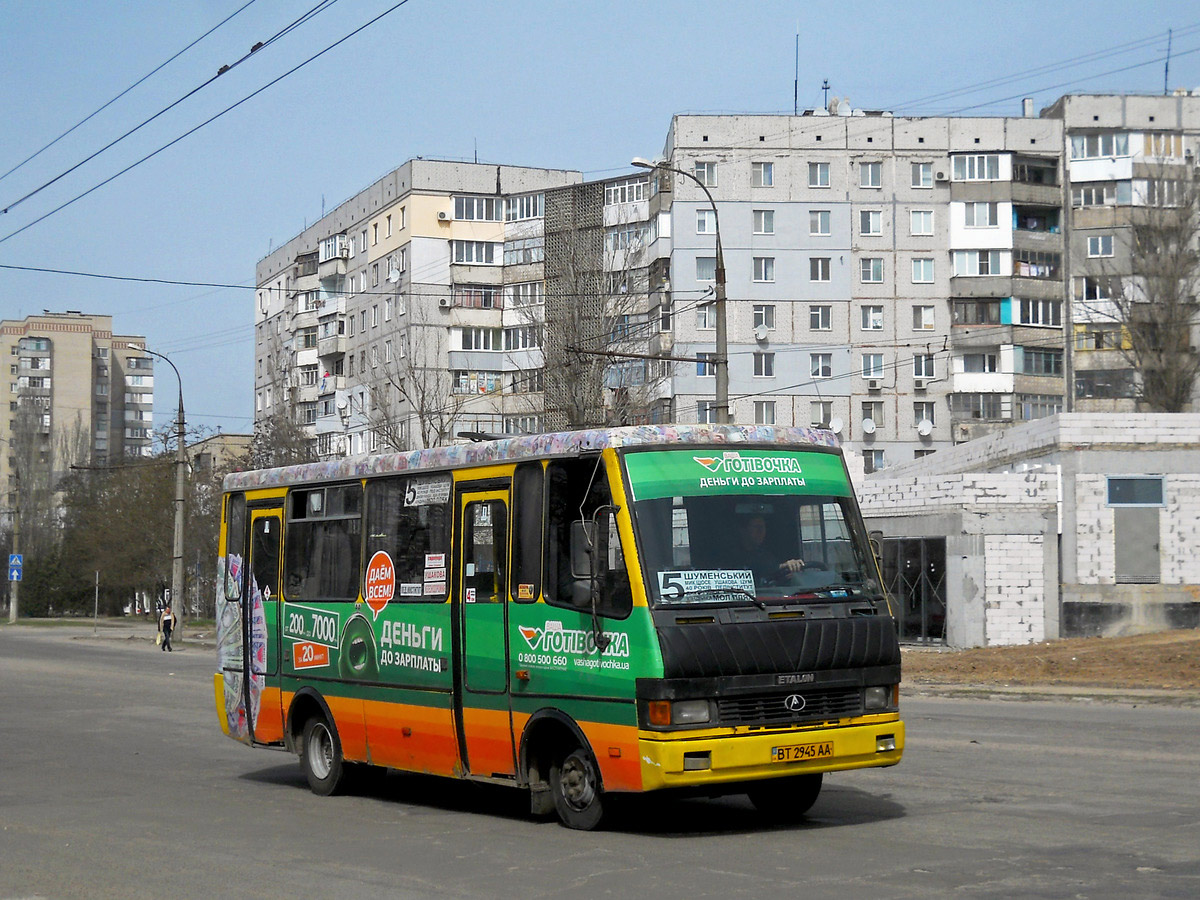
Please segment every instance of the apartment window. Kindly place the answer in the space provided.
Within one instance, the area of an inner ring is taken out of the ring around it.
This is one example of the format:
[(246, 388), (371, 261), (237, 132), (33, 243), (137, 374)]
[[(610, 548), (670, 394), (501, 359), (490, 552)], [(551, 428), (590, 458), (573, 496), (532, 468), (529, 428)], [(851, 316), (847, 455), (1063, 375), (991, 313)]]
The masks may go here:
[(454, 372), (454, 379), (452, 383), (452, 393), (461, 395), (470, 394), (496, 394), (502, 392), (503, 378), (503, 373), (496, 371), (479, 371), (459, 370)]
[(378, 245), (378, 223), (372, 223), (371, 229), (372, 233), (372, 245)]
[(776, 424), (776, 402), (772, 400), (767, 400), (763, 401), (754, 401), (754, 420), (756, 424), (771, 425)]
[(994, 202), (968, 202), (964, 204), (965, 214), (965, 227), (995, 227), (998, 223), (998, 204)]
[(510, 351), (527, 350), (542, 347), (542, 336), (541, 327), (536, 325), (508, 327), (504, 329), (504, 351)]
[(773, 186), (773, 162), (752, 162), (752, 168), (751, 175), (753, 187), (769, 187)]
[(914, 258), (912, 261), (912, 283), (916, 284), (929, 283), (934, 283), (934, 258)]
[(697, 401), (697, 423), (702, 424), (715, 424), (717, 421), (717, 406), (715, 401)]
[(1025, 347), (1023, 355), (1023, 366), (1022, 370), (1024, 374), (1044, 376), (1061, 376), (1063, 372), (1063, 351), (1059, 349), (1037, 349)]
[(1087, 240), (1087, 253), (1089, 257), (1111, 257), (1114, 255), (1113, 246), (1113, 235), (1107, 234), (1108, 235), (1089, 236)]
[(861, 326), (862, 330), (882, 330), (884, 326), (883, 321), (884, 310), (882, 305), (870, 305), (861, 307)]
[(1053, 300), (1029, 300), (1024, 299), (1016, 301), (1019, 305), (1019, 322), (1023, 325), (1061, 327), (1061, 301)]
[(875, 236), (882, 234), (882, 215), (880, 210), (862, 210), (860, 213), (860, 235)]
[(314, 365), (301, 366), (300, 373), (302, 386), (316, 386), (319, 379), (318, 367)]
[(358, 251), (365, 254), (367, 245), (367, 231), (364, 229), (360, 231)]
[(998, 356), (994, 353), (972, 353), (963, 355), (963, 368), (965, 373), (998, 373)]
[(815, 282), (829, 282), (831, 279), (831, 258), (814, 257), (810, 259), (810, 281)]
[[(535, 193), (508, 198), (506, 205), (506, 221), (521, 221), (544, 217), (544, 193)], [(606, 203), (610, 202), (608, 198), (611, 186), (606, 186)], [(645, 181), (637, 182), (644, 187)]]
[(911, 163), (911, 186), (915, 188), (931, 188), (933, 185), (933, 164), (930, 162)]
[(360, 312), (360, 331), (365, 334), (367, 330), (367, 312), (365, 309)]
[(490, 242), (459, 240), (451, 241), (453, 254), (452, 258), (454, 263), (492, 265), (496, 263), (496, 243)]
[(457, 307), (483, 309), (492, 309), (499, 307), (500, 287), (493, 285), (463, 284), (455, 284), (452, 290), (452, 304)]
[(1128, 134), (1114, 133), (1096, 133), (1094, 134), (1074, 135), (1071, 139), (1071, 159), (1085, 159), (1124, 156), (1129, 156)]
[(1090, 184), (1076, 185), (1072, 187), (1072, 206), (1077, 207), (1088, 207), (1110, 205), (1129, 205), (1132, 201), (1132, 184), (1128, 181), (1120, 182), (1105, 182)]
[(882, 283), (883, 279), (883, 258), (868, 258), (860, 259), (860, 265), (861, 279), (862, 283)]
[(466, 327), (461, 329), (461, 350), (480, 350), (497, 351), (502, 349), (502, 330), (498, 328), (474, 327)]
[(928, 401), (913, 402), (913, 425), (918, 426), (923, 421), (928, 421), (931, 425), (936, 423), (935, 415), (936, 413), (936, 403)]
[(775, 234), (774, 221), (774, 210), (753, 210), (753, 232), (756, 234)]
[(910, 213), (910, 233), (915, 236), (930, 236), (934, 234), (933, 223), (933, 210), (912, 210)]
[(810, 353), (810, 376), (816, 378), (828, 378), (832, 377), (832, 354), (828, 353)]
[(1055, 395), (1036, 395), (1020, 394), (1016, 397), (1018, 416), (1021, 420), (1033, 420), (1059, 414), (1062, 410), (1062, 397)]
[(913, 374), (915, 378), (920, 378), (929, 379), (935, 377), (934, 355), (930, 354), (916, 354), (913, 358)]
[(884, 423), (884, 403), (881, 401), (870, 401), (861, 403), (862, 420), (870, 419), (877, 427), (881, 427)]
[(1111, 294), (1107, 280), (1094, 277), (1084, 277), (1076, 279), (1077, 293), (1083, 300), (1090, 301), (1106, 300), (1111, 299)]
[(379, 305), (373, 305), (371, 309), (371, 326), (376, 328), (379, 324)]
[(697, 215), (696, 234), (711, 234), (716, 232), (717, 226), (717, 218), (716, 211), (711, 209), (702, 209), (697, 211)]
[(455, 219), (471, 221), (502, 221), (503, 201), (496, 197), (480, 197), (456, 196), (454, 200), (455, 204)]
[(1120, 349), (1124, 341), (1121, 325), (1105, 325), (1091, 324), (1076, 332), (1074, 344), (1076, 350), (1097, 350)]
[[(627, 225), (608, 230), (605, 236), (605, 248), (607, 252), (612, 253), (632, 248), (637, 249), (645, 244), (648, 232), (644, 225)], [(511, 242), (506, 245), (506, 265), (515, 262), (542, 262), (544, 258), (544, 239), (538, 238)], [(530, 245), (536, 245), (538, 251), (536, 258), (522, 259), (509, 259), (508, 248), (512, 246), (519, 246), (523, 244)]]
[(999, 180), (999, 155), (993, 154), (986, 155), (961, 155), (953, 157), (953, 177), (955, 181)]
[(808, 165), (808, 183), (810, 187), (826, 188), (830, 186), (830, 180), (829, 176), (830, 170), (828, 162), (810, 162)]
[(696, 355), (696, 376), (715, 376), (715, 370), (714, 353), (706, 352), (698, 352)]
[[(642, 177), (605, 185), (605, 205), (611, 205), (642, 200), (646, 199), (647, 178)], [(710, 163), (705, 165), (714, 165)]]
[(810, 235), (827, 236), (831, 234), (831, 212), (828, 210), (812, 210), (810, 213)]
[(696, 328), (704, 330), (716, 328), (716, 319), (715, 304), (711, 303), (707, 303), (701, 305), (696, 308), (697, 315), (696, 322)]
[(1146, 133), (1144, 137), (1144, 156), (1170, 157), (1184, 157), (1184, 152), (1182, 136), (1178, 134)]
[(715, 281), (716, 275), (716, 257), (696, 257), (696, 279), (699, 281)]
[(386, 217), (386, 227), (385, 231), (386, 233), (386, 237), (391, 237), (393, 232), (392, 229), (392, 215), (388, 214)]
[(990, 300), (952, 300), (952, 308), (953, 324), (958, 325), (999, 325), (1001, 320), (1000, 307), (1000, 300), (988, 299)]
[(753, 306), (753, 327), (756, 329), (760, 327), (771, 329), (775, 329), (775, 306), (772, 304), (757, 304)]
[(372, 265), (371, 279), (372, 277), (372, 287), (379, 287), (379, 264), (376, 263)]
[(877, 353), (864, 353), (862, 356), (862, 377), (872, 379), (877, 379), (883, 377), (884, 361), (883, 354)]
[(913, 308), (913, 329), (918, 331), (923, 330), (935, 330), (935, 307), (928, 305), (915, 305)]
[(393, 345), (391, 340), (385, 341), (384, 361), (388, 363), (392, 362), (393, 356)]
[(370, 354), (371, 364), (373, 368), (378, 366), (379, 361), (378, 348), (377, 346), (372, 346), (370, 349)]
[(317, 347), (318, 339), (317, 327), (313, 327), (300, 329), (299, 334), (301, 349), (312, 349)]
[(972, 250), (970, 251), (953, 251), (954, 276), (982, 276), (1002, 274), (1000, 270), (1000, 250)]
[(882, 166), (881, 162), (862, 162), (860, 165), (860, 187), (867, 188), (881, 188), (881, 176)]
[(520, 307), (536, 305), (544, 303), (544, 283), (540, 281), (516, 283), (505, 286), (505, 292), (509, 306)]
[(775, 373), (774, 368), (775, 353), (771, 352), (755, 352), (753, 358), (754, 376), (759, 377), (774, 377)]
[(707, 187), (716, 186), (717, 182), (716, 175), (716, 162), (696, 162), (694, 165), (694, 172), (695, 176), (700, 183)]
[(827, 331), (831, 330), (831, 313), (832, 307), (829, 305), (810, 305), (809, 309), (810, 319), (810, 330), (817, 331)]
[(1061, 254), (1048, 251), (1041, 251), (1018, 249), (1013, 252), (1013, 274), (1023, 277), (1050, 279), (1058, 279), (1061, 263)]
[(660, 320), (659, 327), (660, 332), (667, 333), (671, 332), (672, 328), (672, 302), (668, 299), (664, 299), (660, 302), (659, 313)]
[(863, 451), (863, 456), (864, 474), (870, 474), (876, 471), (880, 471), (886, 467), (885, 454), (884, 450), (880, 449), (868, 449)]
[(832, 401), (812, 401), (810, 404), (810, 424), (816, 427), (828, 428), (832, 419)]
[(775, 278), (775, 259), (772, 257), (753, 257), (753, 281), (758, 282), (774, 282)]

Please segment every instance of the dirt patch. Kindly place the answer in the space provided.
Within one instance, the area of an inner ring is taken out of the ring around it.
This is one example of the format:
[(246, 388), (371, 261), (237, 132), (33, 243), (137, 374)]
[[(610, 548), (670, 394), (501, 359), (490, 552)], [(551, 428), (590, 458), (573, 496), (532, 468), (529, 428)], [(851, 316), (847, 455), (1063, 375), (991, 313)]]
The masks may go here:
[(1190, 629), (1155, 634), (1110, 638), (1078, 638), (1021, 646), (981, 648), (957, 651), (926, 648), (905, 648), (903, 654), (903, 681), (910, 684), (963, 684), (1031, 686), (1042, 685), (1086, 686), (1116, 688), (1155, 688), (1200, 690), (1200, 630)]

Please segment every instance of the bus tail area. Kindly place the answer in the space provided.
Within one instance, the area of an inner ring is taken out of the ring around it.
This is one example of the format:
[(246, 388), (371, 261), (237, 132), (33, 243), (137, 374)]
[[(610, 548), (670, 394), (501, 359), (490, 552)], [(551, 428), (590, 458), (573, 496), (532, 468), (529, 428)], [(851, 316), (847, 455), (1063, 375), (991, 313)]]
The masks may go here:
[(817, 799), (825, 772), (894, 765), (901, 760), (905, 735), (898, 708), (900, 657), (893, 620), (836, 440), (826, 431), (744, 426), (663, 426), (538, 435), (231, 475), (226, 479), (221, 528), (215, 704), (223, 732), (248, 745), (294, 752), (314, 793), (335, 795), (354, 779), (392, 769), (503, 784), (529, 790), (533, 813), (556, 814), (569, 828), (595, 828), (615, 793), (747, 794), (765, 814), (777, 819), (801, 817)]

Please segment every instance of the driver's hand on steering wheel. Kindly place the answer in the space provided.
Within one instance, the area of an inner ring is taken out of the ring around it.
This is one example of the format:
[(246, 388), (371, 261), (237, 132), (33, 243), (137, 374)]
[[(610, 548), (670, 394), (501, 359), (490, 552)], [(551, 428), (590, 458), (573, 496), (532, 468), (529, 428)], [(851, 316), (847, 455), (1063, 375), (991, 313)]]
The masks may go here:
[(802, 571), (805, 567), (805, 563), (803, 559), (796, 558), (783, 561), (779, 566), (780, 570), (790, 573), (796, 573)]

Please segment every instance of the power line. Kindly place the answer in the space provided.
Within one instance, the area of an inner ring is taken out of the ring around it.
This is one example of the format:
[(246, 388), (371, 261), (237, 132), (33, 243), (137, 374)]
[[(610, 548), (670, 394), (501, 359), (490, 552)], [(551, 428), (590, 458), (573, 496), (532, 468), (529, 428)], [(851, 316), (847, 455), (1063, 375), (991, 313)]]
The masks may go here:
[[(409, 0), (401, 0), (346, 35), (249, 94), (165, 144), (92, 187), (0, 239), (3, 243), (68, 207), (144, 163), (267, 90), (355, 36), (409, 2)], [(325, 0), (323, 5), (337, 0)], [(251, 54), (260, 48), (254, 47)]]
[(140, 85), (234, 18), (258, 0), (249, 0), (245, 4), (180, 50), (158, 66), (137, 80), (91, 113), (11, 168), (0, 176), (0, 182), (54, 145)]

